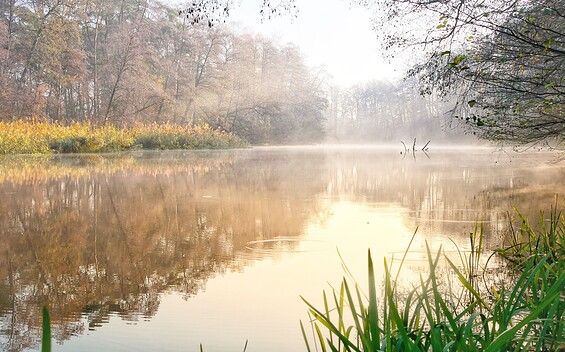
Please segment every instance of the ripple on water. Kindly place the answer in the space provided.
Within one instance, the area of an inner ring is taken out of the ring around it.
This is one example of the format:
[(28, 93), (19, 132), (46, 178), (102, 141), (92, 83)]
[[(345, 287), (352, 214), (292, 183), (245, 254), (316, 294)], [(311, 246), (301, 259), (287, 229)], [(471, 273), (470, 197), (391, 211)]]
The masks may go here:
[(272, 239), (249, 241), (246, 245), (246, 249), (256, 252), (263, 253), (292, 252), (310, 252), (321, 251), (329, 249), (330, 247), (329, 243), (321, 240), (307, 240), (296, 238), (281, 237)]

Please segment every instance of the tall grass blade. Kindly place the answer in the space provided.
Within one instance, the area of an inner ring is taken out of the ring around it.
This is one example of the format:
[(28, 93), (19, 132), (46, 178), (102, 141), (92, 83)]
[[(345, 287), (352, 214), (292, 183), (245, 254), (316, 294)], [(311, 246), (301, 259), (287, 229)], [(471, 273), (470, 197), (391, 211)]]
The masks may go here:
[(489, 305), (485, 302), (481, 295), (477, 292), (473, 286), (459, 270), (455, 264), (448, 258), (446, 256), (446, 259), (448, 263), (457, 276), (459, 280), (468, 291), (468, 292), (472, 294), (482, 306), (488, 309), (490, 309)]
[(49, 312), (47, 306), (43, 306), (42, 317), (42, 346), (41, 351), (44, 352), (50, 352), (51, 350), (51, 326)]
[[(301, 298), (307, 305), (310, 309), (310, 313), (314, 316), (315, 320), (319, 322), (328, 329), (329, 332), (335, 334), (342, 342), (345, 346), (354, 350), (355, 351), (361, 351), (350, 341), (346, 335), (339, 331), (339, 329), (328, 319), (324, 315), (324, 314), (317, 309), (315, 307), (302, 297)], [(318, 324), (314, 324), (314, 326), (318, 331), (319, 329), (317, 325)], [(322, 336), (322, 340), (319, 340), (321, 344), (325, 341)], [(322, 335), (318, 335), (319, 338)]]
[(485, 352), (493, 352), (503, 350), (503, 347), (509, 344), (514, 339), (516, 334), (526, 325), (530, 323), (535, 319), (551, 304), (561, 296), (565, 281), (565, 275), (560, 275), (558, 279), (548, 292), (546, 296), (539, 305), (524, 318), (517, 322), (512, 328), (508, 329), (498, 336), (485, 350)]
[[(363, 326), (359, 320), (360, 314), (357, 313), (357, 309), (350, 290), (348, 285), (346, 281), (344, 281), (344, 284), (346, 296), (356, 328), (358, 332), (358, 336), (366, 350), (370, 345), (366, 335), (362, 333), (364, 331)], [(360, 293), (358, 287), (357, 289), (358, 299)], [(360, 309), (364, 309), (361, 306)]]
[(396, 291), (396, 284), (397, 284), (400, 273), (403, 266), (408, 253), (414, 240), (418, 230), (419, 226), (417, 226), (404, 252), (398, 269), (397, 270), (396, 276), (394, 282), (394, 291)]
[(325, 352), (327, 351), (325, 343), (325, 340), (317, 324), (314, 325), (316, 333), (318, 337), (319, 343), (320, 341), (320, 346), (323, 352)]
[(305, 341), (306, 348), (308, 352), (312, 352), (311, 351), (308, 340), (302, 321), (300, 321), (300, 325), (301, 331), (303, 337), (304, 343)]
[(368, 252), (368, 275), (369, 295), (368, 316), (369, 332), (370, 334), (371, 350), (377, 350), (380, 345), (380, 333), (378, 327), (378, 313), (376, 291), (376, 282), (374, 268), (370, 250)]
[(402, 340), (398, 342), (405, 346), (402, 348), (412, 351), (416, 351), (415, 346), (412, 342), (408, 335), (405, 325), (399, 313), (397, 304), (395, 300), (395, 295), (392, 286), (390, 277), (390, 271), (385, 257), (384, 261), (385, 269), (385, 298), (389, 303), (388, 310), (390, 314), (389, 318), (399, 332)]

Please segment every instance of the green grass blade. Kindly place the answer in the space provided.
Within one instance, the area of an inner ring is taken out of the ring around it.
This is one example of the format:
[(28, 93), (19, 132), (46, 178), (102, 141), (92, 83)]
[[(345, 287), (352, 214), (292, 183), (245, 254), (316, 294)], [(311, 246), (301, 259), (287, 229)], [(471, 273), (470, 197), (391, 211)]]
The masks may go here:
[(512, 340), (513, 340), (516, 334), (527, 324), (531, 323), (535, 319), (551, 304), (560, 297), (563, 286), (565, 283), (565, 275), (561, 275), (552, 287), (551, 287), (546, 296), (540, 304), (524, 318), (516, 323), (512, 328), (508, 329), (498, 336), (485, 350), (485, 352), (492, 352), (499, 351)]
[(488, 309), (490, 309), (489, 305), (485, 302), (480, 294), (474, 289), (472, 285), (458, 269), (456, 266), (449, 258), (445, 257), (450, 266), (457, 276), (459, 280), (463, 285), (477, 300), (484, 307)]
[(300, 325), (301, 331), (306, 347), (307, 351), (310, 352), (312, 352), (311, 351), (308, 340), (302, 321), (300, 321)]
[[(361, 315), (357, 313), (357, 309), (347, 282), (344, 282), (346, 296), (352, 316), (355, 324), (355, 328), (357, 329), (358, 335), (361, 340), (364, 349), (368, 349), (370, 345), (368, 337), (363, 333), (364, 331), (363, 325), (359, 319)], [(357, 287), (358, 302), (360, 299), (360, 292)], [(363, 310), (364, 309), (362, 305), (358, 309)]]
[(526, 293), (531, 286), (534, 279), (539, 271), (542, 270), (548, 258), (546, 257), (540, 259), (538, 263), (534, 266), (532, 265), (536, 262), (533, 260), (529, 260), (522, 274), (519, 278), (515, 284), (508, 301), (509, 303), (506, 307), (504, 311), (504, 317), (506, 317), (505, 324), (510, 324), (510, 321), (513, 315), (512, 312), (518, 311), (522, 305), (523, 298), (524, 298)]
[[(317, 309), (315, 307), (302, 297), (300, 298), (306, 303), (310, 310), (310, 312), (316, 320), (328, 329), (329, 332), (335, 334), (341, 341), (348, 350), (352, 349), (355, 351), (360, 351), (348, 338), (348, 337), (341, 332), (339, 330), (333, 323), (324, 316), (324, 314)], [(314, 324), (314, 325), (318, 331), (319, 329), (317, 325), (318, 324)], [(325, 341), (323, 339), (319, 341), (322, 343)]]
[[(323, 292), (323, 300), (324, 304), (325, 316), (328, 321), (332, 321), (331, 320), (330, 312), (329, 307), (326, 293), (324, 290)], [(330, 333), (329, 337), (331, 345), (332, 343), (333, 345), (333, 334)]]
[(42, 346), (41, 351), (44, 352), (50, 352), (51, 350), (51, 328), (49, 312), (47, 306), (43, 306), (42, 319)]
[(320, 341), (320, 346), (323, 352), (325, 352), (327, 351), (325, 343), (325, 340), (317, 324), (314, 325), (316, 333), (318, 337), (319, 343)]
[(426, 242), (426, 247), (430, 268), (430, 276), (432, 280), (432, 288), (434, 295), (434, 300), (436, 304), (437, 314), (439, 315), (442, 310), (443, 312), (443, 316), (448, 319), (450, 325), (454, 330), (456, 327), (456, 323), (454, 319), (453, 314), (448, 308), (445, 301), (440, 293), (439, 287), (437, 282), (435, 274), (437, 267), (441, 250), (437, 254), (435, 262), (432, 262), (432, 256), (431, 251), (428, 244)]
[[(385, 291), (386, 299), (389, 305), (388, 310), (390, 314), (389, 317), (396, 326), (401, 336), (401, 341), (404, 345), (402, 349), (412, 351), (416, 351), (417, 349), (413, 342), (410, 338), (407, 331), (404, 322), (400, 316), (397, 305), (394, 298), (394, 294), (391, 283), (390, 278), (390, 271), (385, 258)], [(387, 331), (388, 334), (390, 331)]]
[(419, 226), (417, 226), (408, 244), (406, 249), (403, 254), (403, 256), (396, 274), (394, 282), (394, 291), (396, 291), (396, 284), (398, 281), (399, 276), (402, 268), (405, 262), (405, 260), (413, 242), (417, 233)]
[(380, 345), (380, 333), (378, 327), (378, 314), (376, 292), (376, 282), (373, 263), (370, 250), (368, 252), (368, 276), (369, 292), (368, 315), (369, 332), (370, 334), (371, 350), (377, 350)]

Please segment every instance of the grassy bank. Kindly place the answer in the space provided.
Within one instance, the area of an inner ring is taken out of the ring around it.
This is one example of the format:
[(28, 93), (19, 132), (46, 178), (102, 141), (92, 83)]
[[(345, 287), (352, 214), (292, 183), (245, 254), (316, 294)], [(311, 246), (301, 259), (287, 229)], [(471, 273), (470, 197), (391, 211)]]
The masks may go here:
[[(565, 216), (553, 210), (547, 219), (541, 213), (541, 231), (535, 231), (523, 217), (519, 216), (521, 226), (512, 228), (506, 244), (493, 255), (503, 257), (508, 266), (491, 268), (481, 267), (479, 257), (484, 254), (481, 232), (477, 230), (471, 237), (473, 251), (468, 255), (461, 253), (461, 263), (452, 262), (440, 252), (434, 254), (428, 249), (428, 272), (420, 274), (420, 281), (408, 292), (400, 292), (396, 284), (402, 265), (394, 275), (386, 260), (384, 284), (378, 289), (370, 251), (368, 257), (368, 295), (363, 292), (354, 280), (344, 278), (339, 289), (332, 289), (330, 294), (323, 293), (323, 307), (318, 308), (305, 300), (312, 318), (308, 329), (301, 323), (307, 350), (336, 351), (546, 351), (565, 350), (563, 313), (565, 309), (565, 298), (562, 291), (565, 286)], [(439, 277), (439, 260), (446, 260), (451, 273), (458, 280), (458, 287), (450, 285)]]
[(88, 123), (75, 123), (68, 126), (41, 122), (15, 121), (13, 122), (0, 122), (0, 154), (40, 154), (63, 153), (93, 153), (123, 151), (135, 149), (219, 149), (243, 147), (247, 145), (244, 141), (234, 135), (204, 126), (194, 127), (164, 124), (142, 125), (130, 128), (119, 128), (112, 126), (94, 126)]

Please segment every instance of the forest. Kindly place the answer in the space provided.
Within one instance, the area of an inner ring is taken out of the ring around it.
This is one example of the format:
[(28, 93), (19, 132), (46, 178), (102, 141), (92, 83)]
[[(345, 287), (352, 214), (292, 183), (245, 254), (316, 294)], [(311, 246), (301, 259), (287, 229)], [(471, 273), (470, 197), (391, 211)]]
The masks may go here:
[[(259, 35), (241, 34), (219, 26), (195, 25), (179, 14), (178, 10), (157, 1), (128, 0), (124, 1), (83, 1), (67, 0), (45, 1), (10, 1), (1, 2), (0, 41), (0, 118), (4, 120), (31, 118), (63, 123), (88, 121), (96, 124), (169, 123), (198, 125), (203, 124), (237, 134), (253, 143), (285, 143), (305, 138), (315, 140), (321, 137), (324, 111), (327, 102), (320, 88), (320, 78), (305, 66), (301, 53), (291, 44), (281, 45)], [(298, 136), (297, 131), (309, 130), (308, 136)]]
[(397, 82), (371, 81), (344, 88), (332, 82), (330, 75), (322, 67), (307, 67), (303, 52), (291, 43), (281, 43), (260, 34), (249, 33), (218, 23), (212, 25), (203, 20), (198, 23), (178, 9), (156, 0), (41, 0), (9, 1), (0, 2), (0, 121), (29, 119), (65, 125), (76, 122), (103, 125), (128, 126), (151, 123), (204, 126), (234, 134), (253, 144), (297, 144), (323, 142), (396, 142), (416, 138), (437, 140), (453, 134), (450, 119), (444, 115), (438, 96), (420, 96), (417, 79)]
[[(416, 50), (421, 61), (407, 72), (406, 78), (393, 82), (376, 78), (347, 87), (335, 83), (323, 67), (310, 67), (298, 46), (227, 25), (223, 21), (234, 4), (231, 0), (198, 1), (178, 8), (156, 0), (5, 0), (0, 3), (0, 122), (24, 119), (66, 125), (77, 122), (105, 126), (129, 127), (141, 124), (169, 124), (195, 127), (200, 126), (233, 134), (254, 145), (359, 142), (372, 143), (420, 140), (475, 142), (474, 135), (486, 140), (519, 144), (543, 142), (557, 148), (563, 143), (565, 35), (563, 3), (553, 0), (534, 2), (527, 0), (514, 1), (504, 8), (499, 0), (476, 3), (374, 0), (360, 3), (375, 12), (375, 35), (382, 43), (382, 55), (391, 58), (401, 50)], [(267, 19), (273, 14), (295, 15), (295, 0), (286, 0), (277, 5), (265, 0), (260, 10)], [(422, 24), (420, 31), (403, 30), (402, 23)]]

